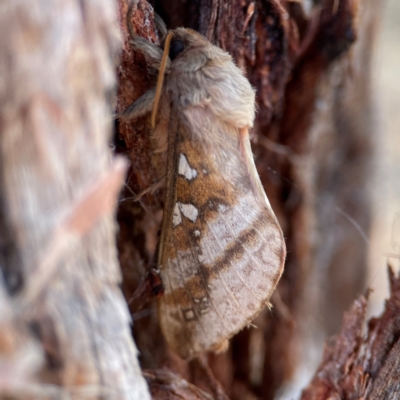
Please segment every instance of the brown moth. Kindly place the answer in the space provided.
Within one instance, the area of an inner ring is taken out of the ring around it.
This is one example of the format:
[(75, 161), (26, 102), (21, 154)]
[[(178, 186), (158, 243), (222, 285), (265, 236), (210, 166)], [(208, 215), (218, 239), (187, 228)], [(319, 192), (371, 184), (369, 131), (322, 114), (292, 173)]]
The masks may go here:
[(158, 256), (158, 266), (164, 287), (164, 294), (158, 301), (159, 318), (162, 330), (169, 345), (183, 358), (190, 358), (201, 352), (222, 350), (230, 337), (249, 324), (267, 303), (282, 273), (285, 259), (285, 244), (281, 230), (264, 191), (255, 167), (249, 139), (249, 130), (253, 125), (255, 113), (255, 92), (247, 79), (233, 61), (230, 55), (194, 31), (181, 27), (167, 34), (164, 24), (157, 20), (160, 33), (165, 35), (161, 48), (140, 37), (134, 37), (131, 42), (135, 50), (143, 53), (149, 65), (159, 71), (159, 83), (164, 77), (164, 85), (158, 85), (160, 96), (159, 108), (156, 88), (149, 90), (124, 112), (123, 118), (136, 118), (153, 110), (154, 137), (158, 145), (156, 152), (167, 155), (165, 204)]

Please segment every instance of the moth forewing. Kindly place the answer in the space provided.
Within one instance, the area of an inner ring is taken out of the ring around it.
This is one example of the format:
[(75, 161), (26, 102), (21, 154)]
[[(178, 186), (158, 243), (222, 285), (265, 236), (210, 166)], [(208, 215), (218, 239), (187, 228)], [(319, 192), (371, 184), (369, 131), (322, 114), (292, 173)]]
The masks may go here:
[[(159, 260), (165, 292), (163, 297), (159, 299), (159, 313), (162, 330), (172, 348), (184, 358), (190, 358), (201, 352), (218, 349), (230, 337), (250, 323), (268, 301), (281, 275), (285, 254), (282, 234), (269, 205), (263, 200), (263, 194), (256, 194), (253, 180), (243, 159), (243, 154), (238, 143), (234, 146), (227, 145), (225, 150), (216, 147), (214, 151), (195, 143), (187, 124), (180, 120), (180, 112), (173, 102), (169, 127), (170, 142), (169, 159), (173, 161), (168, 164), (167, 193), (165, 204), (165, 217), (162, 229), (162, 249)], [(215, 121), (216, 134), (222, 135), (225, 124)], [(246, 162), (256, 170), (251, 159)]]
[[(256, 171), (247, 132), (253, 123), (255, 108), (254, 92), (250, 84), (233, 62), (230, 56), (198, 34), (180, 28), (174, 31), (172, 41), (177, 40), (181, 42), (174, 46), (174, 54), (168, 65), (154, 132), (158, 143), (165, 143), (168, 135), (167, 183), (158, 258), (160, 272), (164, 287), (164, 294), (158, 301), (161, 328), (170, 346), (184, 358), (190, 358), (201, 352), (220, 349), (229, 338), (250, 323), (268, 301), (282, 273), (285, 255), (285, 246), (281, 230), (270, 206)], [(152, 103), (152, 97), (144, 95), (137, 112), (146, 108), (145, 102)], [(158, 53), (149, 46), (151, 58)], [(134, 105), (129, 111), (134, 114), (136, 109)], [(141, 44), (141, 49), (146, 53), (146, 47)], [(158, 60), (151, 61), (158, 66)]]

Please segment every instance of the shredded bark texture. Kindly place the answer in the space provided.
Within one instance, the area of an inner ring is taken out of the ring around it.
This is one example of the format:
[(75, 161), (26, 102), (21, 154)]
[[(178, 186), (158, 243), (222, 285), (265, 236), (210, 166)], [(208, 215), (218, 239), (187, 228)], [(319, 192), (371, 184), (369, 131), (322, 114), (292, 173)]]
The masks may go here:
[[(154, 22), (154, 8), (170, 29), (182, 26), (195, 29), (230, 53), (256, 89), (258, 110), (255, 126), (251, 134), (256, 164), (267, 195), (283, 229), (288, 251), (285, 272), (272, 298), (272, 311), (266, 308), (253, 323), (257, 328), (244, 329), (231, 340), (228, 353), (206, 356), (210, 372), (231, 399), (272, 399), (285, 388), (300, 387), (296, 377), (300, 369), (311, 377), (318, 364), (324, 336), (337, 332), (344, 312), (364, 287), (371, 213), (371, 203), (368, 188), (374, 151), (370, 88), (370, 63), (380, 6), (375, 0), (325, 0), (316, 2), (283, 0), (253, 1), (202, 0), (198, 1), (169, 0), (141, 1), (137, 3), (132, 23), (138, 35), (157, 43), (158, 37)], [(120, 228), (118, 243), (120, 261), (124, 275), (123, 288), (135, 322), (134, 331), (144, 369), (167, 368), (189, 382), (211, 393), (215, 391), (197, 363), (181, 361), (168, 349), (160, 331), (155, 304), (143, 300), (152, 296), (152, 285), (142, 280), (156, 264), (155, 255), (163, 207), (163, 161), (154, 154), (149, 119), (141, 118), (135, 121), (119, 121), (116, 139), (117, 152), (129, 155), (131, 163), (128, 179), (118, 212)], [(126, 2), (120, 0), (120, 21), (125, 40), (121, 64), (118, 69), (119, 89), (117, 112), (121, 112), (153, 85), (158, 73), (147, 66), (141, 54), (131, 51), (125, 24)], [(145, 193), (137, 203), (133, 201), (139, 193)]]
[(390, 297), (386, 302), (384, 311), (380, 317), (369, 319), (366, 333), (364, 333), (367, 302), (367, 296), (362, 296), (354, 302), (350, 310), (345, 314), (341, 331), (331, 342), (327, 343), (322, 361), (312, 381), (302, 394), (301, 400), (350, 399), (397, 399), (400, 395), (400, 367), (399, 363), (400, 355), (400, 276), (396, 277), (393, 271), (389, 268), (390, 290)]

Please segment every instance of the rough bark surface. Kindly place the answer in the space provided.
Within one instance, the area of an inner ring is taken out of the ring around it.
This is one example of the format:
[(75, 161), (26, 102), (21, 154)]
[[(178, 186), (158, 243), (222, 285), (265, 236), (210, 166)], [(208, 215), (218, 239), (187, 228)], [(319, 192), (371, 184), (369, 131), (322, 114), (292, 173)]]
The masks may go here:
[[(337, 331), (344, 311), (364, 288), (367, 248), (371, 208), (368, 186), (373, 148), (373, 117), (370, 94), (370, 69), (376, 22), (381, 3), (368, 0), (291, 1), (287, 0), (250, 1), (200, 0), (195, 2), (156, 0), (152, 4), (170, 28), (184, 26), (196, 29), (231, 54), (257, 90), (258, 115), (251, 139), (256, 162), (264, 187), (283, 229), (289, 251), (284, 274), (272, 299), (273, 311), (264, 310), (254, 322), (255, 328), (245, 329), (232, 339), (229, 351), (219, 355), (207, 355), (207, 363), (184, 362), (169, 351), (160, 333), (154, 304), (141, 311), (132, 295), (153, 263), (162, 211), (163, 192), (159, 189), (146, 195), (138, 202), (132, 202), (134, 196), (157, 183), (148, 122), (144, 120), (119, 124), (116, 142), (118, 151), (128, 155), (132, 163), (126, 190), (119, 208), (120, 233), (118, 243), (124, 276), (124, 292), (130, 303), (135, 322), (134, 332), (145, 369), (165, 367), (204, 390), (217, 396), (217, 382), (231, 399), (274, 398), (278, 392), (294, 397), (304, 383), (298, 376), (309, 377), (316, 366), (324, 336)], [(149, 87), (150, 82), (155, 79), (155, 72), (148, 69), (141, 55), (132, 53), (127, 40), (125, 24), (126, 2), (120, 0), (120, 18), (125, 37), (125, 45), (118, 73), (120, 85), (117, 112), (123, 110)], [(157, 35), (153, 22), (153, 8), (147, 1), (139, 0), (133, 22), (137, 34), (157, 42)]]
[[(312, 375), (324, 336), (337, 332), (344, 311), (363, 290), (371, 210), (368, 188), (375, 135), (370, 85), (372, 52), (381, 0), (167, 0), (138, 0), (132, 22), (137, 34), (157, 43), (153, 6), (170, 28), (181, 26), (192, 27), (229, 52), (257, 90), (258, 115), (252, 134), (253, 149), (262, 182), (286, 236), (288, 255), (285, 273), (272, 299), (273, 309), (265, 308), (250, 326), (232, 339), (227, 353), (205, 355), (185, 362), (168, 349), (159, 327), (156, 306), (150, 299), (156, 295), (157, 278), (151, 275), (162, 217), (163, 193), (147, 117), (133, 122), (116, 122), (114, 141), (116, 153), (130, 159), (130, 168), (121, 156), (112, 157), (109, 146), (115, 87), (115, 68), (122, 30), (124, 42), (117, 68), (119, 84), (116, 109), (122, 111), (149, 88), (156, 76), (142, 57), (130, 49), (125, 23), (127, 0), (112, 1), (66, 0), (26, 2), (3, 1), (0, 21), (0, 397), (28, 399), (137, 399), (238, 400), (295, 398), (306, 385), (303, 378)], [(329, 341), (317, 373), (301, 395), (302, 400), (343, 399), (395, 399), (400, 397), (400, 280), (390, 271), (391, 296), (381, 317), (370, 320), (364, 335), (367, 298), (360, 296), (345, 315), (340, 333)], [(118, 207), (118, 250), (115, 245), (116, 225), (113, 214), (127, 168), (128, 173)], [(117, 262), (117, 249), (123, 277), (122, 288), (135, 324), (131, 332), (129, 313), (120, 289), (121, 274)], [(140, 352), (141, 372), (132, 332)], [(146, 192), (137, 202), (136, 195)]]
[(120, 47), (116, 8), (113, 1), (23, 1), (2, 1), (0, 16), (0, 243), (1, 254), (0, 266), (3, 273), (0, 277), (0, 394), (1, 398), (44, 399), (149, 399), (149, 393), (137, 361), (137, 350), (131, 336), (129, 314), (119, 286), (121, 276), (117, 261), (114, 213), (119, 190), (124, 180), (127, 162), (119, 157), (113, 159), (109, 147), (112, 108), (108, 98), (115, 88), (114, 63)]
[(350, 310), (345, 315), (340, 333), (331, 342), (327, 344), (322, 361), (311, 383), (303, 392), (301, 400), (344, 399), (396, 399), (400, 397), (400, 367), (399, 363), (400, 351), (400, 277), (395, 277), (393, 271), (389, 269), (390, 289), (390, 297), (386, 302), (384, 311), (380, 317), (372, 318), (368, 323), (366, 335), (364, 331), (367, 299), (364, 295), (357, 299)]

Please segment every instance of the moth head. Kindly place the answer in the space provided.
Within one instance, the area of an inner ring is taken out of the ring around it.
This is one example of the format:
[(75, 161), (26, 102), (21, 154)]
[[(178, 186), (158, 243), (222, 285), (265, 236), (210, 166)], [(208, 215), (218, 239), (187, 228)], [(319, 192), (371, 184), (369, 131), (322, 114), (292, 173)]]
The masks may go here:
[[(173, 35), (169, 45), (168, 53), (169, 57), (172, 62), (179, 58), (180, 60), (192, 57), (194, 51), (207, 53), (208, 47), (213, 47), (211, 43), (203, 36), (199, 33), (193, 30), (184, 28), (177, 28), (176, 30), (170, 31)], [(162, 44), (162, 48), (165, 49), (165, 40)]]
[(232, 61), (230, 55), (219, 48), (211, 44), (205, 37), (193, 30), (182, 28), (178, 28), (168, 32), (161, 46), (163, 50), (162, 58), (160, 64), (154, 101), (151, 120), (151, 127), (155, 127), (156, 116), (163, 87), (164, 75), (168, 76), (169, 81), (174, 82), (181, 79), (182, 73), (190, 73), (191, 78), (195, 78), (193, 74), (200, 70), (208, 65), (210, 61), (216, 61), (221, 67), (224, 63)]

